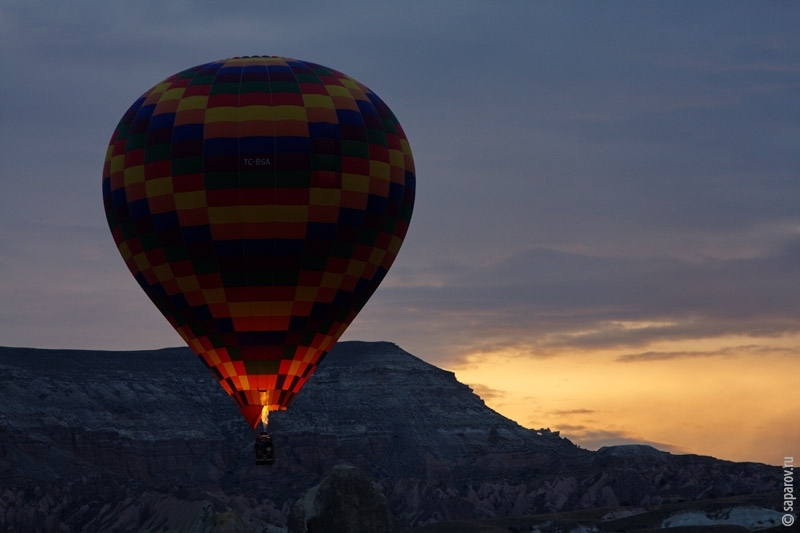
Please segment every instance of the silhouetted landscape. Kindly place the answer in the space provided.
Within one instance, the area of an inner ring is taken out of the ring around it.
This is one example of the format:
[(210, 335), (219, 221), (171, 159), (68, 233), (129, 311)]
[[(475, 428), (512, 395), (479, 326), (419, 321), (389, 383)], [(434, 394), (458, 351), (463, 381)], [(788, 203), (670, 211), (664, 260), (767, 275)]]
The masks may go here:
[(276, 462), (270, 468), (253, 464), (253, 434), (231, 400), (188, 348), (126, 352), (0, 348), (0, 531), (281, 531), (300, 531), (315, 518), (311, 501), (334, 500), (354, 490), (362, 491), (361, 501), (374, 501), (359, 519), (373, 525), (386, 514), (396, 530), (433, 532), (460, 531), (564, 531), (591, 525), (598, 531), (641, 531), (665, 525), (692, 525), (691, 516), (705, 516), (711, 524), (758, 524), (761, 529), (779, 525), (781, 469), (757, 463), (735, 463), (703, 456), (670, 454), (644, 445), (615, 446), (589, 452), (548, 429), (529, 430), (493, 411), (451, 372), (439, 369), (386, 342), (341, 342), (332, 350), (287, 412), (271, 413), (269, 430), (276, 446)]

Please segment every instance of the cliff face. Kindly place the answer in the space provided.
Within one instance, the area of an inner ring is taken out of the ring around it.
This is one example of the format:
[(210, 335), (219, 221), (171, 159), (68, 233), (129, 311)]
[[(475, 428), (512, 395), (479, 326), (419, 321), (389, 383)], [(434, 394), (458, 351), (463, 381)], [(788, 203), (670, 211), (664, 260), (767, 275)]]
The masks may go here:
[(0, 529), (56, 531), (168, 529), (173, 530), (258, 530), (285, 523), (292, 504), (343, 461), (358, 467), (383, 491), (399, 524), (417, 526), (445, 520), (501, 517), (625, 504), (638, 505), (776, 490), (780, 477), (777, 468), (754, 464), (738, 464), (697, 456), (675, 456), (646, 447), (613, 447), (594, 452), (583, 450), (551, 433), (528, 430), (494, 412), (450, 373), (429, 365), (389, 343), (341, 342), (334, 348), (287, 412), (271, 413), (270, 429), (277, 451), (273, 467), (255, 467), (252, 454), (253, 435), (230, 400), (194, 355), (186, 348), (136, 352), (106, 352), (0, 348)]

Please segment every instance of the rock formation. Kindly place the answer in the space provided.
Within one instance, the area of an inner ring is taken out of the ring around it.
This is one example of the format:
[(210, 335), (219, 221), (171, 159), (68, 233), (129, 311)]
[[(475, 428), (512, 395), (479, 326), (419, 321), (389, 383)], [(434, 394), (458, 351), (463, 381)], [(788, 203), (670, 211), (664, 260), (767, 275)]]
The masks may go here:
[(293, 503), (345, 461), (361, 470), (384, 494), (400, 527), (417, 527), (442, 521), (486, 519), (622, 505), (641, 506), (775, 490), (781, 478), (779, 468), (749, 463), (734, 463), (693, 455), (674, 455), (647, 447), (609, 447), (590, 453), (553, 433), (526, 429), (486, 407), (482, 400), (450, 373), (428, 364), (389, 343), (342, 342), (333, 349), (287, 412), (272, 413), (269, 427), (277, 450), (274, 467), (255, 467), (252, 454), (253, 435), (236, 408), (197, 358), (186, 348), (136, 352), (110, 352), (0, 348), (0, 530), (40, 531), (157, 530), (257, 530), (284, 526)]
[(318, 531), (332, 533), (396, 533), (398, 530), (394, 523), (387, 500), (363, 472), (351, 465), (341, 464), (334, 467), (332, 473), (319, 484), (312, 488), (292, 506), (288, 519), (288, 533), (310, 533)]

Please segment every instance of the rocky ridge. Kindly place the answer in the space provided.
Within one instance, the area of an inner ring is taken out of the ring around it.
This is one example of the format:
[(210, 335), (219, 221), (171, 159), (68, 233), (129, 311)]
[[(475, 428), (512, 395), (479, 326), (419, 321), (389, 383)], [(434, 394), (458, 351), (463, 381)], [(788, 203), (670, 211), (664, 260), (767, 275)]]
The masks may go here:
[(445, 521), (487, 519), (625, 505), (638, 506), (775, 491), (780, 480), (778, 468), (752, 463), (734, 463), (693, 455), (674, 455), (647, 447), (615, 447), (589, 452), (550, 432), (528, 430), (492, 411), (451, 373), (428, 364), (389, 343), (342, 342), (334, 348), (287, 412), (271, 414), (270, 427), (278, 455), (274, 467), (255, 467), (252, 456), (252, 434), (231, 401), (188, 348), (135, 352), (110, 352), (0, 348), (0, 530), (41, 531), (132, 531), (160, 529), (194, 531), (277, 531), (285, 525), (293, 504), (344, 461), (363, 471), (384, 494), (396, 520), (402, 527), (419, 527)]

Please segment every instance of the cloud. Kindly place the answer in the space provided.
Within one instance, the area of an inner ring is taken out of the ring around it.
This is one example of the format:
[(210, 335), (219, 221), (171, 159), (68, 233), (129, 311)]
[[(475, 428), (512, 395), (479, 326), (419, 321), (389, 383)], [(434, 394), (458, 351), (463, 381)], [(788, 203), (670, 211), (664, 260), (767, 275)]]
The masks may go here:
[(740, 357), (744, 355), (753, 355), (782, 353), (792, 355), (796, 355), (796, 349), (781, 347), (774, 347), (752, 344), (750, 345), (730, 346), (714, 350), (694, 351), (669, 351), (665, 352), (651, 351), (639, 353), (623, 354), (616, 358), (616, 361), (625, 363), (640, 362), (662, 361), (675, 359), (709, 357)]
[[(743, 336), (753, 338), (755, 342), (741, 345), (751, 354), (759, 349), (754, 339), (773, 339), (796, 332), (796, 318), (800, 313), (800, 240), (791, 235), (754, 257), (709, 258), (689, 259), (672, 255), (633, 257), (622, 255), (600, 256), (584, 252), (566, 252), (541, 248), (525, 250), (491, 263), (461, 264), (429, 286), (403, 285), (402, 270), (397, 282), (379, 292), (369, 310), (372, 327), (384, 320), (393, 325), (399, 316), (426, 341), (426, 353), (468, 354), (500, 351), (525, 357), (546, 357), (565, 351), (623, 350), (620, 361), (697, 356), (692, 350), (669, 354), (645, 349), (655, 343)], [(725, 356), (734, 353), (734, 348), (704, 356)], [(443, 334), (446, 345), (431, 338)]]
[(486, 386), (486, 385), (474, 383), (470, 383), (469, 386), (473, 392), (486, 402), (495, 402), (503, 399), (507, 397), (508, 393), (504, 391)]
[(556, 416), (563, 416), (578, 415), (593, 414), (598, 411), (591, 409), (580, 408), (582, 409), (560, 410), (554, 410), (549, 412), (548, 414)]

